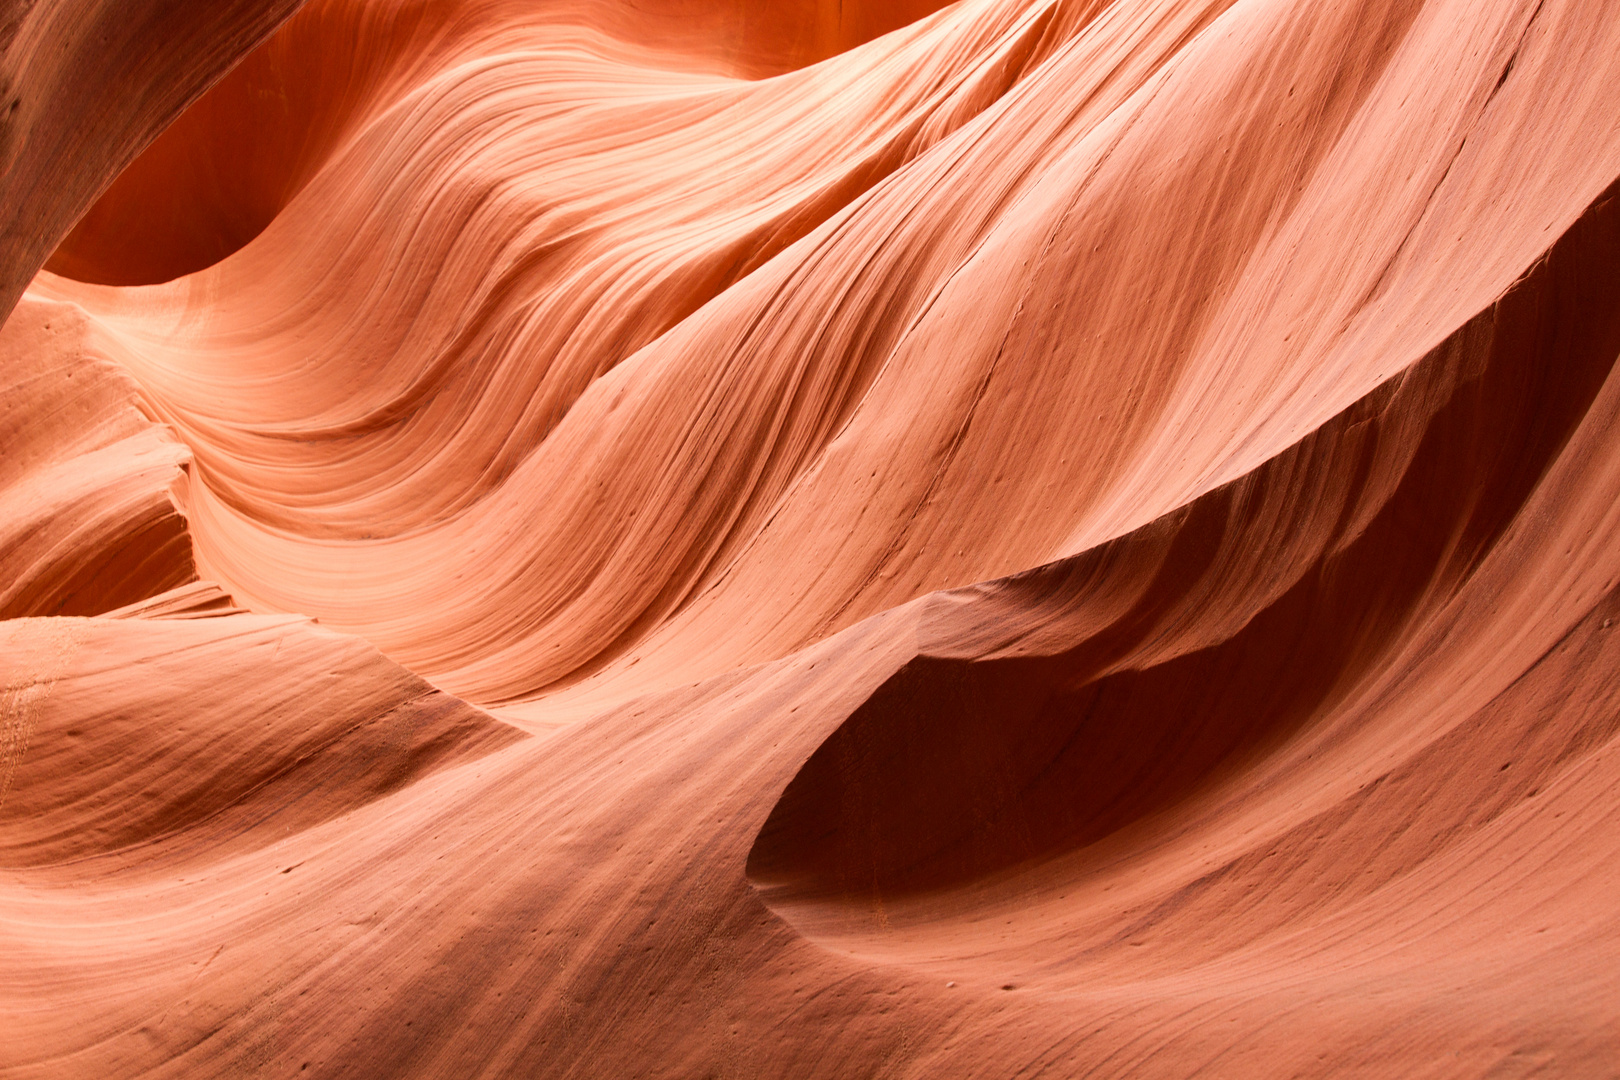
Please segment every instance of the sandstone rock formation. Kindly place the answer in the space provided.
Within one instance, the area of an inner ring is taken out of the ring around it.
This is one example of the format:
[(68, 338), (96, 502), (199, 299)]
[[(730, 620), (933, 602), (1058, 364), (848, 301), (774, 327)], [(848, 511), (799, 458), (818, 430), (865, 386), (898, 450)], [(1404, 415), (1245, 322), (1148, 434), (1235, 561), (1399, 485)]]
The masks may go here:
[(13, 0), (4, 10), (0, 422), (0, 1076), (1070, 1077), (1612, 1076), (1620, 1046), (1620, 74), (1620, 5), (1606, 0), (789, 0)]

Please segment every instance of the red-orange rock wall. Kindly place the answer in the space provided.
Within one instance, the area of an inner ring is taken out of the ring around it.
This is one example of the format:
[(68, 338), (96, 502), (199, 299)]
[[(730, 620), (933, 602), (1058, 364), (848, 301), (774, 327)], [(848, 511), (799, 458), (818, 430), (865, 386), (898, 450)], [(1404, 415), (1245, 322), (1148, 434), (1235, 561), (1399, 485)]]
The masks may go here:
[(1620, 644), (1620, 7), (1605, 0), (962, 0), (954, 5), (585, 0), (316, 0), (279, 4), (35, 0), (0, 12), (11, 113), (0, 150), (5, 306), (0, 355), (0, 1076), (1106, 1077), (1609, 1077), (1620, 1058)]

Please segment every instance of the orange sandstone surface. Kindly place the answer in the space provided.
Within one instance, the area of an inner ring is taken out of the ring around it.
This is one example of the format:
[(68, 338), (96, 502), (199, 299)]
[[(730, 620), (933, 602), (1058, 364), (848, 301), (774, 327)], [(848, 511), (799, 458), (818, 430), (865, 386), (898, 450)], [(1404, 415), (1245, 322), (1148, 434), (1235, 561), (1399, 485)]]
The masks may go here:
[(1620, 1059), (1620, 2), (1577, 0), (5, 0), (0, 11), (0, 961), (0, 1077), (1613, 1077)]

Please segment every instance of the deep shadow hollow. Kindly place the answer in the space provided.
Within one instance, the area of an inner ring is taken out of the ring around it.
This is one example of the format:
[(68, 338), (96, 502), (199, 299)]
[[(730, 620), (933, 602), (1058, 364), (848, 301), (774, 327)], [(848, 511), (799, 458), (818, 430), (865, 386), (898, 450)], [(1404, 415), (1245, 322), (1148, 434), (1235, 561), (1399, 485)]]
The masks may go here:
[[(750, 879), (772, 905), (834, 904), (871, 910), (883, 899), (953, 889), (1012, 868), (1077, 851), (1237, 773), (1309, 724), (1380, 665), (1420, 620), (1454, 595), (1514, 519), (1586, 413), (1620, 355), (1620, 208), (1612, 186), (1517, 287), (1424, 360), (1262, 468), (1146, 528), (1084, 554), (980, 590), (952, 616), (962, 627), (1003, 624), (1011, 641), (1038, 626), (1043, 640), (1062, 643), (1044, 655), (917, 656), (890, 678), (819, 747), (788, 785), (757, 837), (746, 864)], [(1145, 584), (1127, 615), (1097, 619), (1109, 577), (1136, 574)], [(1321, 475), (1323, 460), (1335, 461), (1340, 480), (1277, 499), (1278, 487)], [(1284, 585), (1267, 589), (1267, 560), (1283, 560), (1294, 552)], [(1398, 460), (1400, 480), (1382, 493), (1373, 477)], [(1370, 517), (1353, 511), (1371, 497), (1379, 501)], [(1403, 453), (1388, 446), (1399, 440), (1416, 441)]]

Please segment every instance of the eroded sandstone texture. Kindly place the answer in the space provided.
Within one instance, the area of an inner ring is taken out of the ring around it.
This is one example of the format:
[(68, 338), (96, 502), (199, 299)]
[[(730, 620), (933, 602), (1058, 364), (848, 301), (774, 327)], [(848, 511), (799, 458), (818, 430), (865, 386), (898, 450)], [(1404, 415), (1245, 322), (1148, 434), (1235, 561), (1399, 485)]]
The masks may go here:
[(959, 0), (6, 0), (0, 11), (0, 612), (0, 1077), (1605, 1077), (1620, 1063), (1620, 11), (1615, 0)]

